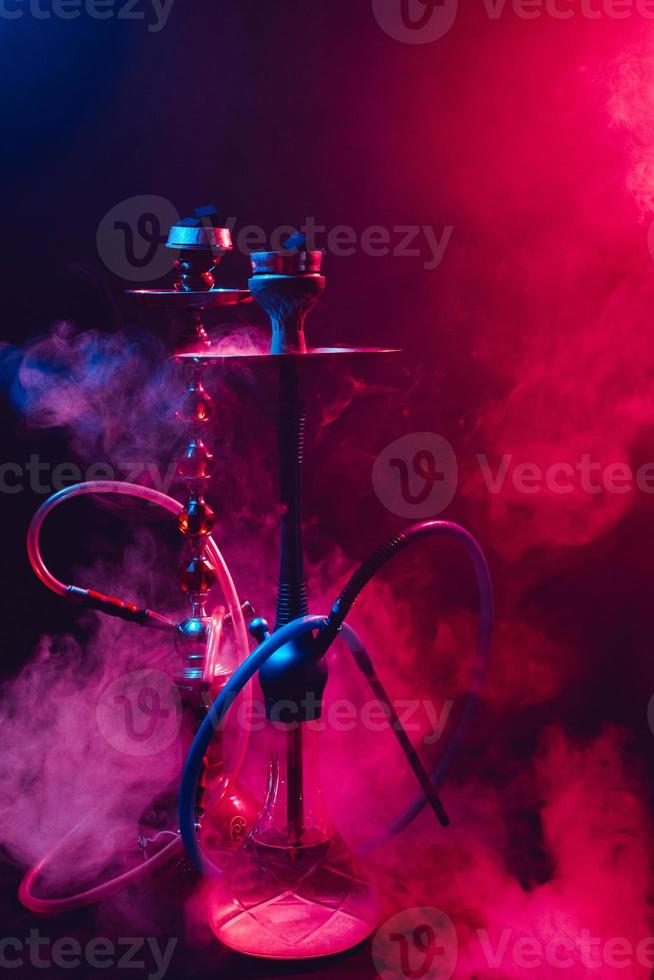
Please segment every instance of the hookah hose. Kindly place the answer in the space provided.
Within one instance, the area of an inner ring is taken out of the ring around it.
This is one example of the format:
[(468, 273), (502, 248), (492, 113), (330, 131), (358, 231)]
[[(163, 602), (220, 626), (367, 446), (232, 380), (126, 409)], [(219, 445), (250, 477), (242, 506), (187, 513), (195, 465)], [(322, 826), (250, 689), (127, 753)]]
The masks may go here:
[[(342, 627), (347, 616), (364, 588), (385, 564), (412, 542), (429, 537), (449, 537), (461, 543), (473, 565), (479, 594), (479, 620), (476, 656), (471, 673), (469, 686), (457, 727), (431, 776), (431, 783), (435, 788), (441, 784), (457, 752), (478, 705), (490, 657), (494, 622), (494, 600), (491, 576), (482, 550), (474, 537), (460, 525), (444, 521), (426, 521), (411, 526), (383, 545), (366, 560), (352, 576), (334, 604), (318, 641), (320, 648), (327, 649)], [(401, 816), (394, 821), (382, 837), (365, 845), (363, 851), (372, 850), (407, 827), (419, 814), (430, 800), (424, 795), (419, 795), (409, 806)], [(390, 700), (377, 677), (371, 660), (363, 647), (355, 649), (349, 646), (358, 665), (381, 700), (390, 705)], [(418, 775), (411, 753), (418, 759), (409, 740), (408, 749), (403, 743), (401, 726), (394, 720), (393, 728), (414, 771)]]
[[(160, 615), (99, 593), (64, 584), (51, 573), (44, 562), (40, 548), (40, 533), (45, 519), (57, 506), (80, 495), (113, 494), (138, 498), (160, 506), (176, 516), (182, 509), (182, 503), (160, 492), (140, 485), (113, 481), (93, 481), (65, 488), (48, 499), (35, 514), (29, 526), (27, 544), (29, 559), (37, 575), (45, 585), (58, 595), (123, 619), (159, 629), (175, 631), (175, 624)], [(115, 878), (81, 893), (63, 898), (38, 898), (33, 891), (36, 882), (67, 841), (83, 830), (96, 811), (71, 829), (57, 846), (28, 870), (20, 885), (19, 896), (22, 903), (33, 911), (46, 914), (61, 913), (107, 898), (124, 886), (161, 867), (182, 852), (182, 844), (178, 834), (155, 855)], [(240, 663), (247, 658), (249, 650), (248, 634), (239, 598), (227, 565), (213, 538), (209, 536), (206, 541), (207, 554), (217, 574), (234, 627), (237, 657)], [(247, 750), (247, 731), (243, 729), (235, 763), (227, 782), (236, 779)]]
[[(413, 525), (377, 550), (353, 575), (339, 596), (328, 617), (304, 616), (283, 626), (262, 642), (234, 673), (212, 706), (198, 731), (185, 763), (179, 795), (181, 835), (188, 854), (198, 868), (205, 874), (211, 873), (212, 867), (202, 854), (195, 819), (195, 794), (203, 759), (211, 739), (238, 694), (266, 661), (281, 647), (306, 633), (317, 630), (317, 652), (322, 657), (341, 630), (357, 664), (391, 712), (394, 730), (412, 768), (420, 780), (423, 792), (389, 828), (384, 837), (363, 849), (368, 849), (399, 833), (430, 803), (443, 826), (449, 822), (435, 791), (446, 775), (477, 705), (490, 655), (494, 614), (493, 590), (488, 567), (482, 551), (473, 536), (460, 526), (449, 522), (431, 521)], [(366, 585), (385, 564), (411, 542), (432, 536), (449, 537), (462, 543), (473, 564), (479, 590), (480, 614), (477, 649), (470, 685), (457, 729), (430, 778), (423, 776), (424, 770), (415, 751), (394, 712), (389, 698), (376, 675), (372, 662), (355, 633), (343, 622)]]
[(35, 885), (55, 857), (60, 854), (66, 844), (84, 831), (103, 810), (105, 805), (104, 800), (88, 815), (75, 825), (53, 849), (28, 870), (21, 881), (18, 893), (20, 902), (31, 911), (44, 915), (60, 914), (102, 901), (110, 897), (123, 888), (138, 881), (146, 874), (150, 874), (166, 865), (183, 854), (183, 846), (178, 834), (173, 834), (171, 840), (154, 855), (110, 880), (73, 895), (56, 898), (41, 898), (34, 893)]
[(162, 506), (174, 513), (181, 511), (182, 507), (178, 502), (157, 491), (137, 485), (115, 481), (92, 481), (67, 487), (52, 496), (38, 509), (29, 525), (27, 540), (27, 549), (30, 562), (39, 579), (52, 591), (62, 597), (113, 616), (142, 625), (164, 630), (175, 631), (175, 624), (165, 617), (151, 611), (95, 591), (64, 584), (51, 573), (44, 562), (40, 548), (40, 534), (45, 519), (55, 508), (67, 500), (79, 496), (106, 493), (137, 497)]
[[(46, 586), (59, 595), (100, 611), (146, 626), (172, 631), (177, 630), (174, 623), (157, 613), (136, 607), (121, 600), (60, 582), (48, 569), (43, 559), (40, 548), (40, 532), (46, 517), (59, 505), (78, 496), (101, 494), (111, 494), (138, 498), (160, 506), (176, 516), (182, 511), (183, 505), (175, 499), (161, 492), (141, 485), (114, 481), (92, 481), (64, 488), (44, 502), (34, 515), (28, 530), (27, 548), (30, 561), (37, 575)], [(207, 536), (205, 542), (207, 554), (216, 574), (227, 605), (234, 631), (237, 659), (239, 663), (245, 660), (249, 653), (248, 633), (240, 600), (233, 580), (224, 558), (212, 536)], [(242, 732), (237, 760), (231, 778), (235, 777), (241, 766), (247, 750), (247, 733)]]
[(188, 854), (198, 869), (207, 875), (211, 868), (201, 852), (195, 821), (195, 802), (198, 778), (206, 751), (215, 733), (237, 696), (268, 659), (281, 647), (305, 634), (324, 626), (324, 617), (313, 615), (299, 618), (281, 627), (258, 646), (232, 675), (207, 713), (192, 744), (185, 763), (179, 793), (179, 815), (181, 836)]
[[(78, 496), (101, 494), (112, 494), (138, 498), (160, 506), (177, 516), (183, 510), (183, 505), (175, 499), (163, 493), (141, 485), (114, 481), (93, 481), (66, 487), (51, 497), (38, 509), (29, 526), (27, 541), (28, 556), (36, 574), (47, 587), (60, 596), (71, 599), (91, 608), (143, 625), (174, 632), (177, 626), (165, 617), (151, 611), (93, 591), (62, 583), (49, 571), (43, 559), (40, 548), (40, 533), (46, 517), (59, 505)], [(212, 536), (206, 538), (207, 553), (218, 577), (233, 623), (239, 657), (244, 659), (249, 650), (248, 634), (239, 598), (227, 565)]]

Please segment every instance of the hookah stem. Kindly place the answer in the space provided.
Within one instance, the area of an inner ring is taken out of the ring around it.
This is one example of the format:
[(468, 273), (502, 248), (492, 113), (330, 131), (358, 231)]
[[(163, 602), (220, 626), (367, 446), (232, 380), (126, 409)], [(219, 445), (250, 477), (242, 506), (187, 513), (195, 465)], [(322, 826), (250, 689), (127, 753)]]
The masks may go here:
[[(300, 396), (298, 368), (292, 361), (281, 364), (279, 379), (278, 426), (278, 456), (282, 512), (280, 528), (280, 567), (275, 630), (308, 613), (308, 600), (304, 569), (302, 534), (302, 466), (306, 417)], [(303, 795), (303, 735), (301, 722), (287, 730), (287, 814), (289, 835), (293, 843), (299, 844), (304, 830)]]
[[(219, 738), (209, 750), (204, 760), (202, 774), (198, 784), (196, 800), (196, 813), (198, 818), (202, 815), (205, 795), (210, 783), (219, 779), (224, 773), (222, 758), (222, 739)], [(209, 479), (208, 473), (201, 462), (194, 473), (192, 461), (186, 478), (186, 507), (204, 502), (204, 492)], [(199, 580), (187, 586), (191, 618), (204, 620), (207, 615), (206, 601), (213, 582)], [(185, 317), (186, 337), (208, 347), (208, 339), (201, 310), (189, 310)], [(187, 556), (195, 563), (203, 562), (206, 556), (206, 535), (189, 527), (183, 533), (186, 539)], [(200, 415), (195, 412), (187, 421), (187, 431), (189, 439), (189, 453), (193, 446), (202, 445), (201, 436), (209, 415), (205, 411)], [(186, 381), (188, 389), (196, 394), (203, 389), (205, 366), (200, 360), (193, 360), (186, 366)], [(190, 289), (195, 259), (179, 263), (181, 289), (186, 292)], [(190, 655), (187, 669), (204, 672), (209, 653), (206, 643), (201, 654)], [(189, 691), (190, 703), (200, 723), (204, 715), (202, 703)], [(206, 264), (206, 257), (202, 256), (199, 261), (203, 269)]]
[(300, 397), (297, 367), (292, 362), (281, 365), (278, 422), (278, 439), (280, 491), (282, 510), (280, 530), (280, 565), (276, 623), (277, 628), (308, 613), (307, 587), (304, 577), (302, 535), (302, 488), (301, 475), (306, 417)]
[(304, 832), (303, 793), (303, 760), (302, 731), (301, 722), (287, 732), (287, 770), (288, 774), (287, 799), (288, 828), (290, 841), (293, 846), (301, 846), (302, 836)]

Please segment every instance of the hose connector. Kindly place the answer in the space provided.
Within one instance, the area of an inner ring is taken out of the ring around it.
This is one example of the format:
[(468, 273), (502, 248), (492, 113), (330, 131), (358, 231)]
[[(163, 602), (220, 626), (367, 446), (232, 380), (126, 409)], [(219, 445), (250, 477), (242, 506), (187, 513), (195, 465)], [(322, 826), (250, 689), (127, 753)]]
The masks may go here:
[(66, 587), (65, 595), (68, 599), (86, 607), (123, 620), (163, 631), (174, 632), (177, 628), (175, 624), (165, 616), (148, 609), (139, 607), (120, 599), (94, 590), (79, 588), (71, 585)]

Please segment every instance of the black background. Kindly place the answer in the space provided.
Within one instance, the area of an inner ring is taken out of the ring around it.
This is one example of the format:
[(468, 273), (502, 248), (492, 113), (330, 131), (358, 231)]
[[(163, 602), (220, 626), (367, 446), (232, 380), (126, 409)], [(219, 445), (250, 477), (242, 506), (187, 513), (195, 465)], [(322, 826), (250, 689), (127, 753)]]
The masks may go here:
[[(496, 25), (478, 12), (463, 11), (453, 31), (436, 45), (400, 45), (379, 29), (367, 1), (178, 0), (163, 31), (150, 33), (145, 23), (113, 21), (0, 20), (2, 243), (2, 340), (17, 346), (66, 318), (82, 329), (119, 330), (125, 322), (155, 323), (135, 311), (122, 292), (131, 285), (104, 267), (96, 248), (96, 231), (104, 215), (120, 201), (142, 194), (162, 195), (184, 215), (200, 204), (215, 202), (221, 217), (270, 229), (312, 216), (329, 227), (409, 224), (454, 225), (453, 245), (440, 269), (426, 272), (420, 258), (326, 257), (329, 291), (311, 334), (314, 342), (401, 346), (405, 352), (394, 367), (370, 368), (377, 393), (365, 395), (325, 433), (310, 460), (307, 494), (316, 553), (336, 542), (353, 561), (404, 523), (383, 509), (369, 487), (370, 462), (389, 441), (408, 432), (439, 431), (462, 453), (474, 447), (475, 423), (488, 404), (511, 388), (510, 373), (478, 356), (487, 326), (509, 322), (516, 338), (529, 332), (531, 298), (515, 254), (545, 256), (539, 279), (554, 298), (560, 273), (547, 222), (564, 227), (574, 180), (564, 177), (597, 152), (595, 167), (615, 180), (606, 185), (606, 209), (626, 208), (617, 137), (586, 142), (557, 127), (571, 101), (560, 82), (620, 25)], [(558, 717), (576, 734), (592, 734), (608, 719), (624, 726), (645, 770), (649, 764), (647, 717), (652, 522), (646, 506), (634, 506), (618, 527), (583, 548), (559, 548), (549, 561), (537, 550), (527, 556), (529, 587), (518, 601), (522, 616), (550, 627), (555, 638), (578, 644), (582, 677), (537, 711), (507, 712), (497, 739), (518, 756), (529, 751), (543, 723)], [(42, 498), (29, 490), (2, 498), (2, 672), (13, 677), (43, 632), (85, 634), (75, 612), (42, 589), (29, 567), (23, 544), (28, 521)], [(106, 525), (88, 508), (76, 522), (58, 521), (48, 544), (62, 549), (62, 567), (91, 563), (95, 548), (116, 559), (129, 533), (114, 522), (112, 542), (102, 545)], [(34, 451), (53, 463), (70, 458), (65, 432), (27, 428), (6, 399), (2, 407), (2, 458), (23, 464)], [(495, 550), (486, 517), (459, 495), (445, 515), (471, 524), (487, 548), (498, 587), (500, 613), (506, 616), (517, 592), (511, 583), (525, 571)], [(228, 960), (224, 975), (375, 975), (367, 949), (327, 965), (292, 967)], [(0, 917), (5, 934), (25, 936), (35, 920), (18, 907), (14, 894), (21, 872), (6, 863)], [(255, 406), (232, 446), (242, 460), (268, 444), (267, 421)], [(436, 575), (449, 603), (471, 603), (469, 575), (458, 563)], [(170, 976), (213, 975), (224, 963), (179, 950)], [(527, 180), (537, 156), (529, 134), (539, 125), (538, 140), (556, 142), (562, 161)], [(93, 934), (91, 912), (41, 926), (47, 935)], [(600, 111), (582, 82), (576, 95), (591, 134)], [(225, 264), (225, 276), (243, 283), (249, 266), (235, 254)], [(502, 119), (506, 166), (497, 164), (493, 119)], [(636, 249), (636, 212), (621, 233), (622, 250)], [(488, 331), (500, 362), (511, 346), (505, 333)], [(546, 55), (530, 69), (527, 52), (539, 49), (541, 36)], [(414, 565), (403, 584), (409, 594), (422, 571)], [(535, 90), (541, 107), (536, 123), (528, 111)], [(645, 428), (639, 450), (645, 457), (652, 438)], [(530, 858), (539, 865), (537, 829)], [(226, 515), (238, 501), (219, 502)], [(584, 280), (570, 288), (576, 300)]]

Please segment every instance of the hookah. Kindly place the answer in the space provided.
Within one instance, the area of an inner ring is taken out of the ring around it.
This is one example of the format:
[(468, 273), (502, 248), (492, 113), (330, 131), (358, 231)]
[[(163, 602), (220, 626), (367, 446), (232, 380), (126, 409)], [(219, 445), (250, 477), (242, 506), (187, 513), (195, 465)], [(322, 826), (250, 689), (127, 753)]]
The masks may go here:
[[(326, 616), (310, 614), (302, 545), (302, 463), (306, 418), (300, 390), (305, 365), (393, 353), (380, 348), (309, 348), (304, 323), (325, 289), (321, 252), (308, 250), (301, 234), (292, 235), (279, 250), (252, 253), (249, 291), (216, 287), (212, 272), (231, 242), (228, 230), (212, 227), (212, 209), (198, 209), (195, 217), (172, 228), (167, 245), (180, 249), (174, 290), (141, 290), (131, 293), (140, 303), (184, 312), (188, 329), (176, 357), (188, 371), (187, 407), (182, 416), (190, 424), (190, 440), (179, 471), (188, 488), (185, 504), (145, 487), (104, 481), (67, 488), (48, 500), (35, 515), (27, 539), (33, 568), (46, 585), (64, 597), (140, 625), (170, 632), (186, 652), (185, 670), (178, 683), (200, 723), (185, 762), (179, 792), (178, 830), (169, 842), (134, 872), (136, 876), (180, 858), (183, 847), (198, 871), (209, 879), (208, 922), (219, 941), (238, 952), (271, 959), (304, 959), (342, 952), (364, 941), (376, 928), (380, 908), (374, 885), (359, 856), (354, 856), (329, 819), (318, 775), (318, 728), (328, 676), (326, 655), (336, 639), (342, 639), (377, 699), (384, 705), (393, 732), (419, 784), (420, 794), (367, 851), (403, 830), (429, 805), (443, 828), (450, 822), (438, 793), (478, 703), (489, 658), (493, 623), (493, 590), (484, 555), (473, 537), (461, 526), (445, 521), (426, 521), (411, 526), (381, 546), (355, 571)], [(346, 620), (360, 593), (381, 569), (408, 546), (431, 537), (453, 538), (464, 548), (472, 564), (479, 589), (480, 613), (476, 655), (467, 692), (454, 732), (433, 771), (428, 774), (399, 719), (362, 642)], [(200, 434), (213, 405), (202, 383), (208, 364), (226, 365), (232, 359), (274, 370), (278, 386), (277, 425), (281, 513), (279, 578), (274, 629), (240, 600), (228, 569), (212, 535), (215, 518), (204, 497), (212, 460)], [(49, 511), (74, 495), (115, 492), (146, 499), (174, 513), (188, 542), (188, 555), (180, 571), (180, 584), (191, 600), (191, 616), (179, 625), (154, 612), (99, 593), (62, 584), (46, 569), (38, 545), (41, 526)], [(222, 756), (221, 730), (229, 707), (257, 674), (265, 702), (269, 756), (268, 786), (263, 806), (257, 811), (235, 782), (248, 744), (242, 732), (237, 761), (228, 774)], [(269, 317), (272, 330), (269, 351), (227, 351), (209, 340), (202, 321), (203, 310), (245, 302), (254, 297)], [(24, 904), (37, 911), (54, 912), (71, 899), (38, 900), (33, 894), (34, 882), (43, 869), (43, 862), (27, 874), (19, 891)], [(207, 595), (218, 580), (227, 606), (227, 616), (207, 615)], [(77, 905), (95, 901), (127, 883), (123, 877), (72, 899)], [(232, 671), (223, 661), (223, 625), (231, 624), (238, 666)], [(258, 644), (250, 654), (243, 611), (250, 615), (249, 632)], [(221, 847), (207, 846), (217, 836)]]

